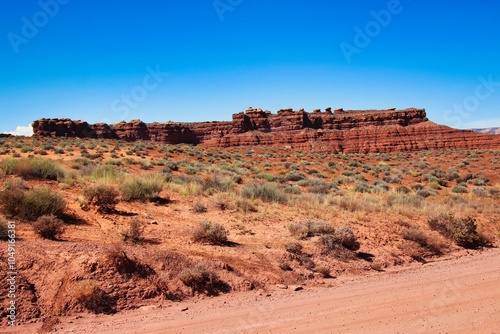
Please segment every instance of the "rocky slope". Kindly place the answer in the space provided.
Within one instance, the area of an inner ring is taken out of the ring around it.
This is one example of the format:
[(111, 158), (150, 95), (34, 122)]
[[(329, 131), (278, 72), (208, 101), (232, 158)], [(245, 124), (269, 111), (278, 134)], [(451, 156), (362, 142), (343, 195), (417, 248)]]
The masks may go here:
[(232, 121), (187, 123), (153, 123), (147, 124), (139, 120), (118, 123), (110, 125), (102, 123), (95, 124), (67, 119), (41, 119), (33, 122), (34, 136), (81, 137), (119, 139), (130, 141), (149, 140), (173, 144), (183, 143), (217, 147), (224, 147), (248, 145), (277, 145), (320, 152), (368, 153), (450, 148), (459, 149), (500, 148), (500, 137), (477, 133), (467, 130), (459, 130), (436, 124), (427, 119), (425, 109), (381, 110), (348, 110), (328, 108), (323, 112), (316, 108), (311, 114), (303, 110), (281, 109), (275, 114), (259, 109), (250, 108), (245, 112), (233, 114)]

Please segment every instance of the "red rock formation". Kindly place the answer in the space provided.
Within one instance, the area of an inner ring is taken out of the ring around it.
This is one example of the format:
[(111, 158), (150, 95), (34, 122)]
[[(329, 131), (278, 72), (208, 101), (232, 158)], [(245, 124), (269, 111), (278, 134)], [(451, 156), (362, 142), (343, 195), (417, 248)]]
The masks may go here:
[(218, 147), (225, 147), (245, 145), (282, 145), (319, 152), (369, 153), (451, 148), (458, 149), (500, 148), (500, 136), (480, 134), (465, 130), (459, 130), (436, 124), (428, 120), (424, 109), (384, 110), (370, 110), (360, 111), (337, 109), (332, 112), (330, 107), (324, 113), (317, 109), (312, 113), (308, 113), (303, 110), (282, 109), (275, 114), (259, 109), (250, 108), (245, 112), (234, 114), (231, 122), (167, 123), (155, 123), (147, 124), (137, 120), (109, 125), (101, 123), (91, 125), (85, 122), (66, 119), (43, 119), (33, 122), (34, 136), (82, 137), (120, 139), (129, 141), (149, 140), (173, 144), (184, 143)]

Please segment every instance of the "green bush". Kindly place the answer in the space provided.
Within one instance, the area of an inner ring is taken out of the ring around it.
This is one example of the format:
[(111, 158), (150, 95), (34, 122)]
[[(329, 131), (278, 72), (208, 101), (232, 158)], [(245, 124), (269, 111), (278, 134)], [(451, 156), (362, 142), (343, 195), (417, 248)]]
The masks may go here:
[(65, 211), (66, 203), (62, 196), (48, 188), (44, 187), (41, 187), (28, 191), (25, 195), (21, 203), (21, 208), (19, 214), (20, 217), (33, 222), (42, 216), (51, 216), (49, 215), (59, 216)]
[(91, 185), (83, 189), (83, 193), (87, 205), (93, 205), (97, 207), (99, 212), (109, 213), (115, 210), (115, 206), (119, 201), (118, 199), (119, 193), (113, 186), (104, 184), (100, 184), (96, 185)]
[(274, 202), (283, 204), (287, 202), (287, 197), (284, 191), (278, 187), (275, 183), (266, 183), (262, 184), (248, 186), (243, 188), (242, 192), (242, 196), (246, 198), (259, 198), (265, 202)]
[(30, 159), (20, 159), (16, 161), (12, 161), (6, 164), (10, 167), (9, 174), (15, 174), (20, 176), (25, 179), (31, 178), (40, 179), (56, 180), (60, 180), (64, 179), (65, 175), (65, 170), (58, 164), (51, 160), (47, 159), (38, 158)]
[(32, 227), (35, 233), (45, 239), (55, 240), (59, 238), (63, 234), (65, 229), (64, 225), (62, 221), (56, 217), (52, 215), (45, 215), (40, 217), (33, 223), (32, 222)]
[(222, 245), (227, 243), (228, 239), (229, 231), (225, 227), (220, 224), (216, 223), (212, 223), (208, 221), (202, 221), (194, 232), (193, 235), (193, 241), (203, 243), (208, 243), (214, 245)]
[(18, 160), (13, 158), (7, 158), (0, 160), (0, 168), (2, 171), (4, 175), (11, 175), (15, 173), (15, 170)]
[(128, 201), (140, 200), (143, 201), (156, 197), (157, 197), (162, 190), (164, 185), (164, 179), (159, 175), (150, 175), (148, 176), (130, 176), (125, 179), (119, 186), (122, 197), (123, 200)]

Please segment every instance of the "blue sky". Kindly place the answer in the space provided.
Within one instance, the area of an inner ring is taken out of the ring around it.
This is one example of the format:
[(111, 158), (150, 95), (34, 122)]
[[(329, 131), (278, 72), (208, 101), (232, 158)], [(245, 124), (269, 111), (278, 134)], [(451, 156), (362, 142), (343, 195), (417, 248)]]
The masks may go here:
[(497, 1), (365, 0), (272, 0), (151, 0), (147, 1), (123, 0), (119, 2), (86, 0), (0, 0), (0, 132), (23, 131), (34, 119), (61, 117), (86, 120), (90, 123), (140, 119), (146, 122), (230, 120), (232, 114), (253, 106), (274, 111), (289, 107), (309, 110), (331, 106), (351, 109), (420, 107), (427, 109), (428, 117), (434, 122), (460, 128), (500, 126), (500, 21), (498, 17), (500, 5)]

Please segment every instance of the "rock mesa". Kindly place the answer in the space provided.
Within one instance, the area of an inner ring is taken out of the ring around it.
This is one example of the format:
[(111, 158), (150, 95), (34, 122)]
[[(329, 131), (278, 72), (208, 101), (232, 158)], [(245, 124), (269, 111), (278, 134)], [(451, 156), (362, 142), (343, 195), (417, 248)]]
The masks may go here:
[(303, 110), (281, 109), (274, 114), (260, 109), (250, 108), (244, 112), (233, 114), (232, 121), (221, 121), (186, 123), (145, 123), (139, 120), (125, 121), (114, 124), (106, 124), (102, 123), (92, 124), (82, 121), (67, 119), (42, 119), (32, 122), (34, 136), (49, 137), (66, 137), (119, 139), (129, 141), (147, 140), (171, 144), (183, 143), (214, 147), (222, 147), (260, 145), (276, 145), (318, 152), (333, 153), (368, 153), (438, 149), (471, 149), (500, 148), (500, 136), (477, 133), (467, 130), (459, 130), (433, 123), (427, 119), (425, 109), (417, 109), (413, 108), (398, 110), (394, 108), (386, 110), (348, 110), (327, 108), (323, 111), (316, 109), (310, 113)]

